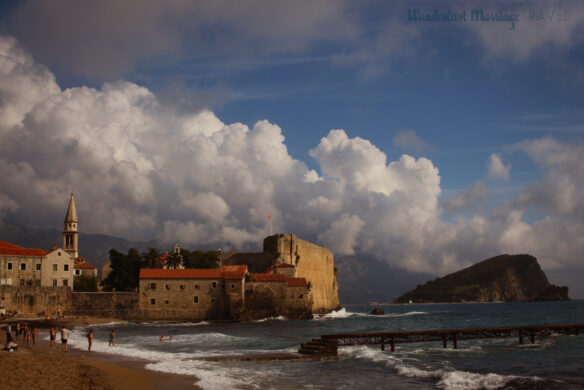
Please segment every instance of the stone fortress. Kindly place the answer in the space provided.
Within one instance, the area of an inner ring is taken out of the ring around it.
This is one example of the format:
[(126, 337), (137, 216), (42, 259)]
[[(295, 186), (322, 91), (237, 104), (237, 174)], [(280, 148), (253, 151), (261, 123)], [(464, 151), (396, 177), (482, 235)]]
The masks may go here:
[(277, 234), (264, 238), (263, 253), (239, 253), (234, 251), (221, 255), (216, 269), (140, 269), (138, 292), (104, 292), (94, 293), (74, 292), (72, 282), (75, 275), (86, 274), (96, 276), (96, 269), (79, 257), (78, 218), (72, 193), (63, 230), (63, 249), (54, 247), (51, 251), (23, 248), (0, 240), (0, 290), (3, 307), (23, 313), (53, 313), (58, 310), (66, 314), (90, 316), (114, 317), (131, 320), (249, 320), (280, 316), (288, 318), (311, 318), (313, 314), (329, 312), (339, 308), (336, 273), (332, 251), (301, 239), (292, 234)]

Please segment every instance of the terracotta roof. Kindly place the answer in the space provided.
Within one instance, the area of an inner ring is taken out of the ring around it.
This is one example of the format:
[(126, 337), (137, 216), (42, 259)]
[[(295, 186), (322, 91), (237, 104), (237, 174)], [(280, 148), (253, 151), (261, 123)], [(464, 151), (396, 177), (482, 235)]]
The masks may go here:
[(288, 286), (291, 287), (308, 287), (308, 284), (305, 278), (289, 278), (288, 282)]
[(247, 272), (247, 266), (225, 266), (221, 269), (141, 269), (139, 275), (140, 279), (226, 279), (231, 280), (235, 279), (242, 280)]
[(233, 266), (223, 266), (221, 270), (223, 275), (223, 278), (229, 280), (240, 280), (244, 278), (247, 273), (247, 265), (237, 265)]
[(0, 248), (24, 248), (22, 247), (5, 241), (0, 240)]
[(74, 265), (74, 269), (96, 269), (96, 267), (87, 263), (77, 263)]
[(274, 268), (294, 268), (295, 266), (291, 264), (285, 263), (283, 263), (278, 265)]
[(13, 244), (4, 241), (0, 241), (0, 254), (6, 255), (19, 256), (35, 256), (40, 257), (45, 256), (48, 252), (44, 250), (40, 249), (32, 248), (26, 248)]

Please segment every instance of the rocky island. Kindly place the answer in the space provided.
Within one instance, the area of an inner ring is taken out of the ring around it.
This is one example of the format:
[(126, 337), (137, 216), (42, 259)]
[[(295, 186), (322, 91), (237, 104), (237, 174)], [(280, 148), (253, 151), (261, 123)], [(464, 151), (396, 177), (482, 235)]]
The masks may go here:
[(494, 302), (499, 301), (510, 302), (533, 301), (553, 301), (570, 300), (567, 286), (560, 287), (550, 284), (546, 275), (542, 270), (535, 257), (526, 254), (510, 255), (505, 254), (488, 259), (464, 269), (418, 286), (413, 290), (397, 298), (396, 302), (401, 303), (413, 302), (417, 303), (478, 302)]

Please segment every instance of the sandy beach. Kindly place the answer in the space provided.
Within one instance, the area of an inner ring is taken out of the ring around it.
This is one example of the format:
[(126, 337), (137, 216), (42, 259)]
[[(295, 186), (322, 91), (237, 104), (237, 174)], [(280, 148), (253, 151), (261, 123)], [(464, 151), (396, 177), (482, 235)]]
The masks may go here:
[[(100, 353), (71, 349), (67, 352), (62, 352), (60, 342), (56, 343), (55, 350), (51, 350), (47, 341), (48, 329), (44, 326), (52, 324), (58, 325), (63, 324), (70, 329), (77, 325), (82, 325), (111, 322), (111, 319), (62, 319), (64, 320), (34, 321), (23, 320), (28, 323), (36, 323), (39, 328), (39, 340), (36, 345), (20, 343), (17, 352), (0, 351), (0, 390), (30, 389), (34, 390), (67, 389), (84, 390), (156, 390), (172, 388), (174, 390), (200, 389), (194, 384), (198, 378), (192, 376), (168, 374), (147, 370), (144, 367), (147, 362), (128, 359)], [(0, 340), (3, 346), (6, 340), (5, 323), (15, 324), (16, 320), (1, 323)]]

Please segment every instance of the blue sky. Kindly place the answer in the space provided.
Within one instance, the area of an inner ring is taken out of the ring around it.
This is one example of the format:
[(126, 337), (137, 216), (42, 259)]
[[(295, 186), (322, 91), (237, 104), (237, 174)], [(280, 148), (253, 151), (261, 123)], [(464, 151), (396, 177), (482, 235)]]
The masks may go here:
[[(25, 154), (7, 153), (5, 170), (10, 173), (25, 163), (32, 167), (32, 178), (65, 188), (78, 187), (80, 202), (110, 201), (128, 223), (108, 223), (116, 214), (94, 214), (88, 228), (94, 232), (212, 244), (213, 239), (201, 235), (201, 226), (211, 226), (220, 242), (235, 246), (253, 245), (266, 231), (262, 213), (274, 213), (282, 231), (296, 230), (343, 255), (368, 255), (409, 270), (442, 273), (505, 251), (521, 251), (535, 254), (544, 268), (562, 275), (584, 275), (580, 259), (584, 243), (579, 235), (566, 236), (563, 230), (584, 231), (584, 182), (578, 163), (584, 144), (584, 71), (584, 8), (579, 2), (358, 2), (329, 1), (284, 3), (259, 0), (233, 3), (228, 1), (124, 1), (110, 4), (61, 0), (48, 4), (41, 1), (7, 1), (1, 9), (0, 32), (5, 38), (4, 57), (27, 66), (25, 70), (4, 69), (4, 107), (23, 115), (4, 125), (11, 147), (29, 145)], [(67, 181), (43, 173), (48, 162), (37, 162), (36, 147), (15, 135), (40, 131), (54, 135), (45, 142), (73, 142), (97, 165), (69, 172)], [(61, 208), (57, 199), (40, 204), (34, 214), (30, 209), (35, 191), (26, 202), (15, 189), (0, 194), (0, 208), (7, 217), (33, 224), (50, 225)], [(204, 178), (205, 172), (217, 177), (247, 178), (271, 192), (230, 199), (238, 190)], [(72, 176), (103, 171), (110, 192), (91, 200), (92, 187), (70, 183)], [(247, 152), (230, 157), (231, 171), (214, 170), (213, 159), (225, 158), (234, 148), (222, 150), (226, 135), (236, 134)], [(465, 22), (409, 21), (409, 9), (427, 15), (467, 12)], [(281, 183), (279, 173), (264, 171), (261, 155), (270, 156), (273, 167), (294, 167), (286, 178), (301, 195)], [(171, 153), (153, 151), (152, 143), (192, 148), (180, 167)], [(509, 22), (469, 20), (473, 8), (493, 17), (518, 17), (514, 29)], [(42, 73), (45, 88), (23, 90), (8, 81), (22, 78), (24, 84)], [(107, 98), (128, 97), (127, 113), (108, 112)], [(214, 220), (197, 205), (207, 202), (221, 209), (221, 220)], [(194, 135), (208, 137), (199, 141), (218, 148), (219, 155), (209, 156), (199, 143), (190, 144)], [(131, 188), (116, 187), (118, 172), (137, 180)], [(406, 221), (410, 218), (419, 222), (412, 231), (394, 226), (388, 221)], [(390, 243), (382, 244), (370, 231), (384, 229)], [(565, 237), (561, 248), (541, 238)], [(312, 182), (295, 183), (309, 171), (315, 171)], [(127, 233), (133, 222), (145, 228)], [(64, 119), (73, 111), (78, 121)], [(95, 104), (84, 106), (89, 95)], [(262, 146), (253, 143), (262, 135)], [(154, 216), (145, 221), (144, 212)]]

